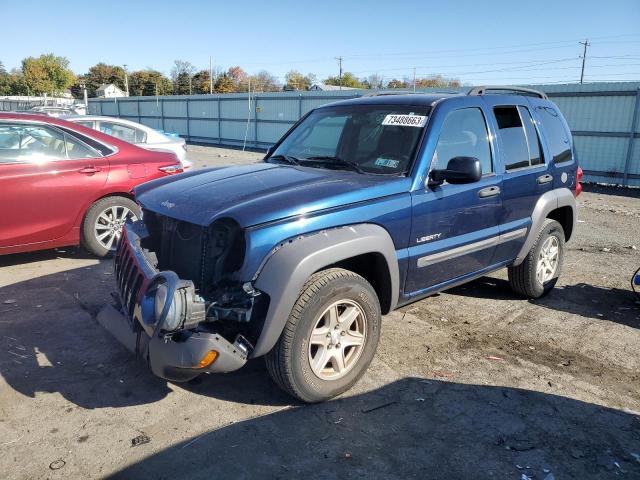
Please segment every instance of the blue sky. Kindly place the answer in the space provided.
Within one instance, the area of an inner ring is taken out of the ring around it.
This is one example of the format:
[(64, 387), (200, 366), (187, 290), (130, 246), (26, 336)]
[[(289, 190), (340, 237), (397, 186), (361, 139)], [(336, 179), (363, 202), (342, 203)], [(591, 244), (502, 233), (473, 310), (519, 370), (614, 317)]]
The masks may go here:
[(265, 69), (282, 78), (289, 69), (316, 73), (320, 79), (337, 72), (336, 56), (344, 56), (344, 69), (362, 77), (376, 72), (387, 80), (411, 75), (415, 66), (418, 75), (441, 74), (472, 84), (493, 83), (539, 83), (573, 81), (579, 79), (581, 46), (576, 42), (587, 37), (591, 43), (587, 57), (586, 80), (640, 80), (640, 0), (528, 1), (423, 1), (401, 0), (380, 2), (323, 0), (310, 2), (292, 1), (146, 1), (59, 2), (0, 0), (0, 59), (7, 68), (18, 67), (22, 58), (51, 52), (68, 58), (74, 71), (81, 74), (98, 61), (129, 66), (130, 70), (152, 67), (169, 74), (174, 59), (188, 60), (200, 68), (208, 68), (209, 56), (213, 56), (215, 66), (225, 69), (236, 64), (251, 73)]

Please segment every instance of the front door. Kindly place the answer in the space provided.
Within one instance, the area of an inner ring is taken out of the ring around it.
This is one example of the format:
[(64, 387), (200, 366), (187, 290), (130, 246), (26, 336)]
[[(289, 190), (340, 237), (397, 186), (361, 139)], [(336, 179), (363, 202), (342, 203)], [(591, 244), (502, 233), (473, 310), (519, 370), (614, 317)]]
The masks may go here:
[(19, 122), (14, 123), (0, 122), (0, 191), (2, 195), (3, 218), (0, 227), (0, 248), (51, 241), (68, 234), (84, 207), (103, 186), (107, 179), (109, 167), (108, 160), (82, 142), (59, 130), (42, 124)]
[(431, 168), (446, 168), (448, 161), (454, 157), (465, 156), (479, 158), (483, 175), (480, 181), (468, 184), (445, 184), (435, 187), (426, 186), (412, 194), (413, 210), (413, 223), (409, 249), (410, 261), (405, 289), (405, 293), (410, 297), (464, 277), (487, 268), (491, 263), (499, 233), (499, 220), (502, 208), (501, 197), (501, 176), (495, 173), (491, 140), (482, 103), (477, 99), (477, 106), (442, 110), (437, 113), (443, 120), (433, 158)]

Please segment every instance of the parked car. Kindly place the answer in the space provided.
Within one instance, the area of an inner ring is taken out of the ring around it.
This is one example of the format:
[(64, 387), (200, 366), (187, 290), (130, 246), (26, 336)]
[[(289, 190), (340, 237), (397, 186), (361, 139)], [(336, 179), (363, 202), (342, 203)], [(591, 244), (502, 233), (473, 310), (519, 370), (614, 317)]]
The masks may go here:
[(30, 109), (29, 113), (35, 114), (39, 114), (58, 118), (59, 117), (78, 114), (74, 109), (70, 107), (52, 106), (37, 106)]
[(87, 128), (58, 119), (37, 115), (13, 113), (0, 113), (0, 186), (3, 220), (0, 226), (0, 255), (44, 249), (81, 243), (95, 255), (104, 256), (114, 249), (121, 232), (121, 227), (127, 218), (139, 219), (140, 211), (132, 196), (132, 189), (143, 182), (181, 172), (181, 164), (173, 153), (151, 152)]
[(319, 402), (346, 391), (361, 377), (374, 356), (381, 331), (381, 314), (507, 266), (512, 290), (527, 298), (539, 298), (554, 288), (562, 269), (565, 242), (573, 236), (581, 174), (573, 149), (570, 131), (559, 109), (542, 93), (532, 90), (475, 88), (467, 94), (379, 95), (341, 101), (310, 111), (268, 151), (263, 163), (190, 172), (173, 179), (159, 179), (136, 188), (136, 199), (144, 212), (141, 220), (127, 223), (114, 261), (122, 309), (104, 307), (97, 319), (125, 345), (146, 360), (154, 374), (173, 381), (187, 381), (204, 372), (228, 372), (242, 367), (248, 359), (265, 356), (268, 371), (281, 388), (305, 402)]
[(80, 116), (69, 116), (63, 117), (65, 120), (91, 128), (116, 137), (122, 140), (150, 150), (169, 151), (174, 152), (182, 164), (185, 170), (191, 168), (192, 164), (187, 158), (187, 145), (183, 138), (166, 135), (142, 124), (124, 119), (105, 116), (93, 116), (84, 115)]

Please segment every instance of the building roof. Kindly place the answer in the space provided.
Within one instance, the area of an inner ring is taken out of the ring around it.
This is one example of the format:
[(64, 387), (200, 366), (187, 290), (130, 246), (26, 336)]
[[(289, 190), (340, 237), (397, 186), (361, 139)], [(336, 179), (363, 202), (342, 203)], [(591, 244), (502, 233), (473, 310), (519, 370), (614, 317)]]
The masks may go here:
[(101, 84), (96, 90), (96, 92), (103, 91), (104, 91), (109, 87), (113, 87), (119, 90), (121, 90), (117, 86), (111, 83), (109, 84)]
[(322, 83), (316, 83), (311, 86), (309, 90), (333, 91), (344, 90), (358, 90), (357, 88), (349, 87), (342, 86), (342, 87), (334, 85), (329, 85)]

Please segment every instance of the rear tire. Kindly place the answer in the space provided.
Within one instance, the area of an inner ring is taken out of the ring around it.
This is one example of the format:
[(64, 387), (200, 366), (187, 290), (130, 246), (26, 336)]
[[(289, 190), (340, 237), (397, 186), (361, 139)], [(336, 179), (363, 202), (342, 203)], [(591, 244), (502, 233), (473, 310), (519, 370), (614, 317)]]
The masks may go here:
[(379, 301), (373, 287), (360, 275), (344, 269), (333, 268), (313, 274), (304, 285), (280, 337), (273, 349), (266, 356), (266, 366), (271, 377), (284, 391), (305, 402), (320, 402), (341, 394), (351, 388), (365, 372), (374, 356), (380, 336), (381, 316)]
[(129, 198), (121, 196), (109, 196), (101, 199), (95, 202), (88, 210), (83, 221), (81, 235), (81, 242), (84, 248), (93, 254), (99, 257), (106, 257), (114, 251), (120, 236), (121, 229), (125, 220), (131, 218), (136, 219), (140, 217), (140, 210), (138, 205)]
[(559, 222), (546, 218), (537, 238), (523, 262), (519, 266), (508, 267), (508, 275), (509, 283), (513, 291), (527, 298), (536, 299), (548, 294), (555, 286), (561, 272), (564, 256), (565, 237), (563, 228)]

